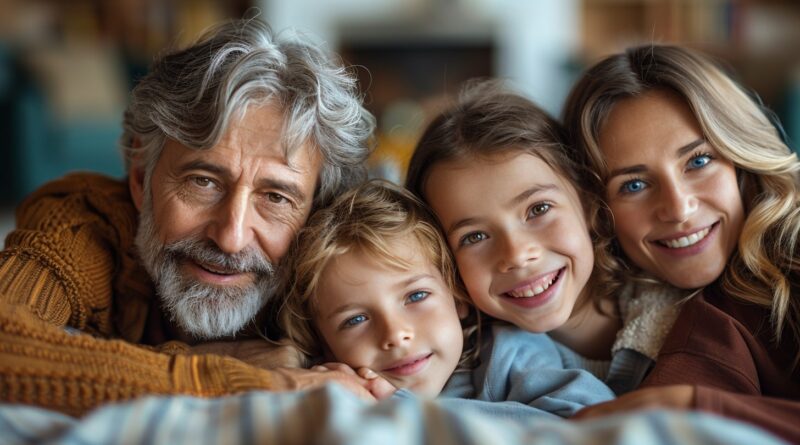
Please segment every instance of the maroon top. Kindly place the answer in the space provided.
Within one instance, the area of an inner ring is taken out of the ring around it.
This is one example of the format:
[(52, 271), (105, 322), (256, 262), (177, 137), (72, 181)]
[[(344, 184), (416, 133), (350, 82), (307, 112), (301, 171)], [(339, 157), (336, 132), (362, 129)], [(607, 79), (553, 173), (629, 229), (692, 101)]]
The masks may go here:
[(799, 346), (789, 329), (785, 330), (780, 344), (775, 343), (768, 310), (760, 306), (742, 302), (726, 296), (715, 286), (711, 286), (685, 304), (662, 348), (654, 368), (641, 387), (677, 384), (695, 384), (694, 408), (751, 423), (770, 431), (793, 443), (800, 443), (800, 367), (792, 367)]

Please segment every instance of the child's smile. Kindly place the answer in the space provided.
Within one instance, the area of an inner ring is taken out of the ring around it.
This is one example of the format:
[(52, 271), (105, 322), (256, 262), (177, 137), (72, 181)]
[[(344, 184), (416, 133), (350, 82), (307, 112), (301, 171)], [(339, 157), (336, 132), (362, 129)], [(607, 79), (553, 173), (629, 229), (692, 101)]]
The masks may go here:
[(398, 388), (408, 388), (416, 392), (430, 396), (437, 395), (458, 365), (463, 347), (463, 335), (459, 314), (452, 291), (439, 272), (423, 254), (420, 243), (413, 234), (401, 234), (386, 243), (390, 252), (399, 259), (390, 265), (386, 258), (357, 247), (338, 256), (326, 266), (320, 278), (315, 322), (333, 358), (356, 369), (364, 367), (377, 372)]
[(508, 321), (528, 331), (545, 332), (561, 327), (569, 317), (592, 271), (594, 259), (592, 245), (582, 206), (574, 187), (539, 158), (521, 151), (484, 158), (444, 162), (432, 168), (425, 190), (426, 198), (440, 220), (456, 260), (459, 272), (471, 298), (477, 307), (493, 317)]
[(557, 285), (566, 268), (561, 268), (553, 272), (547, 273), (540, 277), (520, 283), (510, 290), (505, 292), (501, 292), (502, 295), (510, 299), (511, 303), (530, 308), (543, 305), (550, 301), (551, 297), (558, 292)]

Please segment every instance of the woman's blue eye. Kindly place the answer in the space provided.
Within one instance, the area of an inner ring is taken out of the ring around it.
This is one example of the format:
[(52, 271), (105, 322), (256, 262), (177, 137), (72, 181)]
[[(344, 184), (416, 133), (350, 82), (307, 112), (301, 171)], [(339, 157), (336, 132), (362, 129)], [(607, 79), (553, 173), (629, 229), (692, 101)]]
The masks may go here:
[(423, 291), (418, 291), (414, 292), (408, 296), (408, 301), (412, 303), (418, 302), (424, 300), (429, 294), (429, 292)]
[(362, 323), (367, 320), (366, 316), (362, 314), (359, 314), (344, 321), (343, 326), (346, 327), (352, 327), (357, 326), (357, 325)]
[(462, 237), (459, 244), (462, 245), (468, 245), (475, 244), (488, 238), (488, 235), (482, 232), (472, 232)]
[(689, 169), (697, 169), (705, 167), (709, 163), (711, 162), (711, 156), (707, 154), (703, 154), (701, 155), (697, 155), (690, 159), (688, 165)]
[(633, 179), (623, 183), (620, 188), (621, 193), (635, 193), (639, 192), (645, 188), (646, 188), (646, 184), (642, 180), (638, 179)]

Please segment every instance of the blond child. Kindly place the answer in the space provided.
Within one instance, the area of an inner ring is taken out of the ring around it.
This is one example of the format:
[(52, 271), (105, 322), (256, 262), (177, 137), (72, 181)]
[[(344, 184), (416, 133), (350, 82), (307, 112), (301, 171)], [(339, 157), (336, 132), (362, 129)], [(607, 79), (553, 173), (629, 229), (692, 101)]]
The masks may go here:
[[(476, 316), (469, 317), (470, 304), (458, 290), (451, 256), (433, 217), (424, 205), (406, 190), (382, 181), (371, 181), (342, 196), (331, 206), (316, 213), (301, 232), (288, 258), (293, 276), (279, 315), (280, 323), (287, 340), (311, 357), (342, 364), (368, 377), (372, 372), (401, 390), (394, 395), (400, 398), (413, 393), (427, 397), (448, 396), (443, 402), (469, 406), (507, 417), (524, 417), (532, 413), (568, 417), (584, 406), (610, 399), (614, 393), (586, 371), (564, 368), (557, 349), (549, 338), (505, 326), (489, 329), (480, 334), (479, 348)], [(501, 404), (486, 402), (520, 402)]]

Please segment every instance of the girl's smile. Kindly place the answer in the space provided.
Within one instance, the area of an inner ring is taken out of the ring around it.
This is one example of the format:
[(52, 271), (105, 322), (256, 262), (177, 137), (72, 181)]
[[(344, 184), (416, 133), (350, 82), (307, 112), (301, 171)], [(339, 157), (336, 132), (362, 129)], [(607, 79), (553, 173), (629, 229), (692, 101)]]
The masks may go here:
[(561, 327), (569, 317), (592, 271), (594, 259), (592, 245), (582, 206), (574, 187), (537, 156), (519, 150), (485, 158), (443, 162), (432, 167), (425, 189), (426, 198), (440, 220), (457, 263), (459, 272), (470, 296), (478, 308), (490, 315), (534, 332), (547, 332)]

